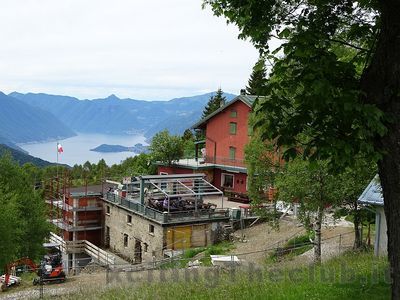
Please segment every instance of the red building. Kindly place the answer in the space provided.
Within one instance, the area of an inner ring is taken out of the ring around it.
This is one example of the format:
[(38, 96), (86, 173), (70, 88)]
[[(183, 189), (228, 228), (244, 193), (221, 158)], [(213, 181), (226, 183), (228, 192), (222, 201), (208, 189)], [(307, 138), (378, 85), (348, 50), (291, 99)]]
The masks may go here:
[(159, 174), (169, 174), (192, 173), (201, 172), (207, 174), (208, 181), (222, 190), (226, 191), (230, 191), (243, 194), (247, 192), (247, 170), (244, 160), (244, 147), (248, 143), (251, 132), (249, 131), (248, 120), (253, 104), (257, 96), (245, 95), (240, 95), (230, 101), (208, 116), (192, 126), (195, 129), (205, 131), (205, 140), (197, 143), (198, 148), (202, 151), (195, 151), (201, 156), (191, 159), (183, 159), (176, 162), (171, 166), (159, 165), (158, 168)]
[(70, 193), (64, 194), (64, 199), (54, 201), (50, 204), (61, 211), (62, 216), (57, 217), (52, 219), (52, 223), (61, 229), (61, 235), (65, 241), (75, 241), (86, 240), (98, 246), (101, 244), (102, 230), (102, 220), (103, 204), (101, 199), (102, 193), (84, 192), (72, 192)]

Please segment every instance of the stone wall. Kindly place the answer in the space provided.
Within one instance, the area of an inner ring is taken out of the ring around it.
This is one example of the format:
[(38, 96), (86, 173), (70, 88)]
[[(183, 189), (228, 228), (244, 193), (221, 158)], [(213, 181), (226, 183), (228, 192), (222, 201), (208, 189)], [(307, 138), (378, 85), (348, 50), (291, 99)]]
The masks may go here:
[(199, 223), (175, 225), (171, 224), (167, 226), (163, 226), (157, 223), (142, 217), (113, 203), (104, 202), (105, 215), (104, 240), (108, 246), (118, 254), (133, 263), (152, 262), (154, 259), (159, 260), (163, 258), (163, 249), (172, 249), (176, 250), (187, 249), (193, 247), (202, 247), (211, 245), (221, 240), (221, 231), (225, 222)]
[[(105, 214), (105, 228), (104, 232), (106, 241), (108, 234), (109, 236), (109, 244), (110, 248), (121, 254), (126, 258), (130, 258), (133, 263), (150, 262), (153, 260), (153, 256), (157, 259), (161, 259), (163, 254), (162, 254), (164, 235), (164, 231), (161, 225), (146, 219), (120, 207), (114, 204), (109, 203), (105, 203), (105, 211), (107, 212), (107, 206), (110, 206), (109, 213)], [(138, 253), (141, 249), (141, 261)], [(128, 215), (131, 216), (131, 222), (129, 223)], [(107, 226), (109, 229), (109, 233), (107, 233)]]

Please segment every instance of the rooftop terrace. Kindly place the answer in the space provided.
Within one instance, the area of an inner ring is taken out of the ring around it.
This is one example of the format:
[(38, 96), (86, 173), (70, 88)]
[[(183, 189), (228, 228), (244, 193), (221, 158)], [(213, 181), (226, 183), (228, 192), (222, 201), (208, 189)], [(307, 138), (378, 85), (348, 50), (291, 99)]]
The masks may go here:
[(134, 213), (161, 224), (186, 223), (188, 222), (199, 221), (224, 220), (229, 219), (229, 209), (219, 208), (214, 208), (193, 210), (168, 212), (169, 211), (160, 211), (144, 204), (141, 204), (140, 201), (128, 199), (124, 197), (121, 197), (112, 193), (106, 193), (103, 199), (108, 202), (115, 204)]
[(216, 205), (209, 203), (204, 203), (204, 196), (219, 196), (223, 200), (223, 193), (204, 179), (204, 174), (186, 174), (184, 175), (165, 175), (143, 176), (136, 178), (130, 183), (126, 184), (124, 191), (118, 190), (105, 193), (103, 199), (158, 223), (163, 224), (192, 222), (225, 219), (229, 218), (229, 210), (222, 208), (216, 208)]

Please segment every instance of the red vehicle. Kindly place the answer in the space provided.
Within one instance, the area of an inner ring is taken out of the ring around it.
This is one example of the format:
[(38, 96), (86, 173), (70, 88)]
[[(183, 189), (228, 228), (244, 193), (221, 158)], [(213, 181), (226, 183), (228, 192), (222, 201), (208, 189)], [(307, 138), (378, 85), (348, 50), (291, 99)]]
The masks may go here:
[(16, 270), (16, 268), (20, 266), (27, 266), (29, 270), (29, 271), (34, 272), (38, 269), (38, 266), (29, 258), (25, 257), (17, 260), (10, 263), (5, 266), (5, 275), (2, 276), (3, 281), (1, 285), (1, 289), (2, 291), (9, 287), (20, 283), (18, 280), (10, 280), (14, 277)]
[(1, 290), (4, 290), (10, 286), (20, 283), (16, 280), (11, 281), (10, 279), (13, 273), (15, 273), (17, 267), (22, 266), (26, 266), (29, 271), (37, 273), (38, 277), (34, 279), (33, 284), (35, 285), (41, 283), (48, 283), (64, 282), (66, 278), (63, 268), (62, 261), (62, 255), (58, 245), (56, 244), (47, 243), (43, 245), (47, 250), (47, 254), (43, 258), (39, 265), (35, 264), (30, 258), (22, 258), (17, 260), (10, 263), (5, 266), (5, 273), (3, 282), (1, 286)]
[(58, 244), (47, 243), (43, 245), (47, 250), (47, 254), (43, 258), (37, 271), (38, 278), (35, 278), (33, 282), (34, 285), (41, 283), (51, 283), (64, 282), (66, 278), (63, 268), (62, 261), (62, 255)]

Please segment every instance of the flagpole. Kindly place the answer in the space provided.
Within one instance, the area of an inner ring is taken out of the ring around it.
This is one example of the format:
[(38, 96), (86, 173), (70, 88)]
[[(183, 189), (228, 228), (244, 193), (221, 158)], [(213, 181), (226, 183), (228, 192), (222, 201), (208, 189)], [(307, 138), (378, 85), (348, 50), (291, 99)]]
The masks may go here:
[(58, 140), (57, 142), (56, 148), (57, 156), (57, 161), (56, 172), (57, 176), (56, 174), (57, 177), (57, 181), (58, 179), (58, 153), (59, 155), (58, 146)]

